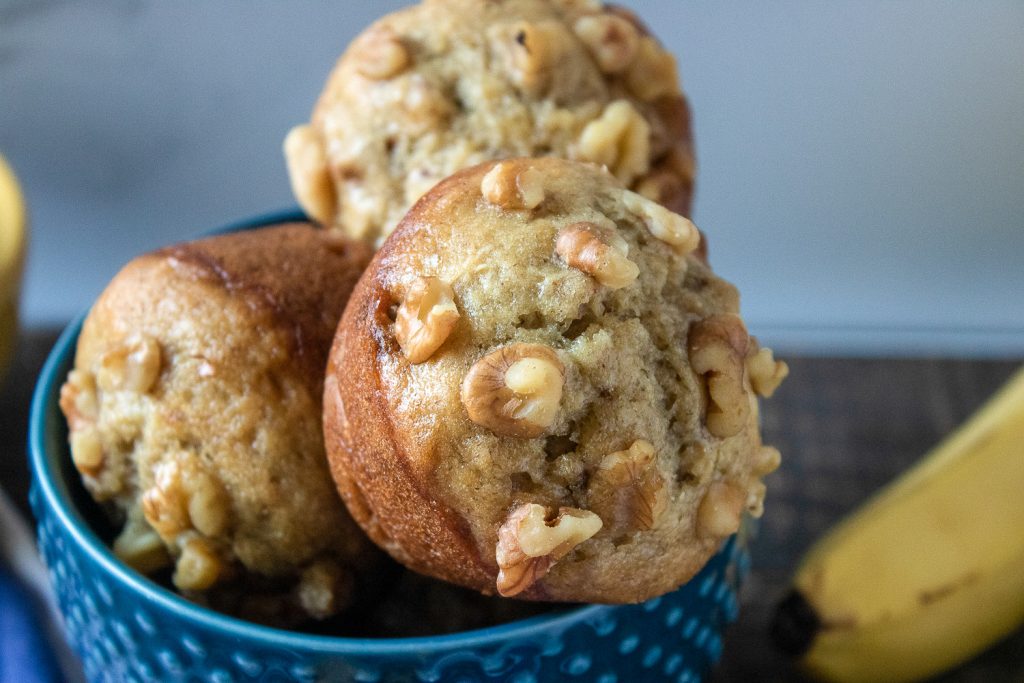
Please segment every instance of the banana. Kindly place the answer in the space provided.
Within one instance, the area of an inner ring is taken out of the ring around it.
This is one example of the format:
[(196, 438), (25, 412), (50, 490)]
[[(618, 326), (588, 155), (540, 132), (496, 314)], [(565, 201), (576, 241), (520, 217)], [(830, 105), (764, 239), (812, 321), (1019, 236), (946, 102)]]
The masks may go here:
[(911, 681), (930, 676), (969, 658), (1024, 623), (1024, 372), (1023, 368), (969, 420), (917, 464), (838, 525), (810, 549), (795, 574), (793, 592), (779, 605), (771, 631), (779, 646), (798, 657), (799, 665), (816, 678), (834, 682)]

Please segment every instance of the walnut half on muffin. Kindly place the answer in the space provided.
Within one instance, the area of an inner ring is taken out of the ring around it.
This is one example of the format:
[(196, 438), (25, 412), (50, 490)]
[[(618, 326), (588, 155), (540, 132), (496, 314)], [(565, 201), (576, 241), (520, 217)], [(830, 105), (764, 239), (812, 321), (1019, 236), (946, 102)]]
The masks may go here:
[(89, 493), (108, 508), (123, 527), (113, 546), (117, 556), (146, 574), (173, 565), (173, 584), (188, 596), (261, 621), (291, 623), (304, 614), (322, 619), (345, 607), (361, 572), (373, 564), (377, 552), (345, 511), (328, 472), (320, 429), (323, 369), (333, 333), (348, 296), (371, 254), (364, 246), (299, 223), (220, 236), (170, 247), (136, 258), (116, 276), (90, 311), (79, 338), (74, 368), (61, 392), (61, 407), (69, 422), (72, 458)]
[(590, 0), (426, 0), (376, 21), (350, 44), (329, 76), (308, 124), (297, 126), (286, 137), (284, 149), (294, 195), (310, 216), (351, 236), (379, 244), (420, 196), (442, 179), (463, 168), (495, 158), (556, 155), (606, 165), (625, 185), (687, 215), (695, 176), (688, 106), (680, 87), (675, 60), (629, 11)]
[(695, 254), (701, 237), (690, 221), (631, 190), (598, 166), (544, 157), (491, 162), (457, 173), (422, 198), (388, 239), (357, 286), (340, 325), (328, 366), (324, 398), (326, 446), (333, 474), (353, 516), (382, 548), (415, 570), (486, 592), (530, 599), (618, 603), (641, 601), (671, 590), (688, 580), (738, 527), (743, 512), (760, 516), (765, 490), (761, 478), (779, 465), (778, 451), (761, 443), (757, 395), (769, 395), (787, 370), (749, 336), (738, 314), (738, 293)]

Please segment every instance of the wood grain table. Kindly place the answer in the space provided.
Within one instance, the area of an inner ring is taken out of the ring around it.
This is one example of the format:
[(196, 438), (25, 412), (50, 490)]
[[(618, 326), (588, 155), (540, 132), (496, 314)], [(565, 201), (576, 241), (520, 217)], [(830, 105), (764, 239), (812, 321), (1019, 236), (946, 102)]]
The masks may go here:
[[(793, 681), (801, 678), (766, 637), (773, 608), (787, 590), (789, 577), (805, 548), (831, 525), (916, 460), (978, 407), (1020, 366), (1021, 360), (990, 361), (943, 359), (875, 359), (790, 357), (791, 376), (772, 399), (763, 404), (765, 442), (779, 447), (785, 457), (780, 470), (769, 477), (766, 512), (752, 550), (754, 568), (743, 590), (741, 617), (728, 631), (723, 659), (713, 679), (719, 683), (735, 681)], [(34, 380), (58, 331), (37, 330), (24, 333), (0, 396), (0, 436), (5, 447), (0, 463), (0, 483), (27, 512), (28, 471), (24, 450), (29, 400)], [(974, 660), (936, 679), (944, 683), (1024, 681), (1024, 631), (1020, 631)]]

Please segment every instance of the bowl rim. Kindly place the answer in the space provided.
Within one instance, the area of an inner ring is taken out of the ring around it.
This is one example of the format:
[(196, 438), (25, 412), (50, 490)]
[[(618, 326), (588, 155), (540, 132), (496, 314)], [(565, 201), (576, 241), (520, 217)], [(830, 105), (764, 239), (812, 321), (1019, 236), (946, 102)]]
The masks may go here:
[[(54, 468), (58, 454), (48, 454), (46, 447), (47, 428), (52, 419), (60, 419), (59, 415), (47, 414), (48, 406), (53, 405), (64, 379), (59, 373), (74, 351), (87, 311), (76, 317), (62, 332), (47, 357), (34, 388), (29, 417), (29, 455), (33, 484), (39, 504), (49, 510), (63, 529), (96, 566), (109, 576), (138, 594), (143, 603), (171, 613), (198, 626), (273, 645), (339, 654), (372, 656), (389, 655), (418, 655), (498, 644), (535, 635), (542, 630), (562, 630), (580, 621), (600, 618), (602, 614), (627, 605), (588, 604), (547, 615), (540, 615), (493, 626), (440, 635), (393, 638), (359, 638), (302, 633), (258, 624), (224, 614), (191, 602), (125, 566), (99, 538), (70, 500), (60, 492), (58, 472)], [(263, 227), (281, 223), (309, 219), (297, 208), (266, 213), (228, 225), (203, 236)]]

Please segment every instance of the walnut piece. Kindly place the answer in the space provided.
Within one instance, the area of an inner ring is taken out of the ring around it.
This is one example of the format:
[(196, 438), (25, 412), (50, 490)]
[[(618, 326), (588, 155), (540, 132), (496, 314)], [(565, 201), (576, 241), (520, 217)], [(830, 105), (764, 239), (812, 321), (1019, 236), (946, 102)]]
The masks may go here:
[(778, 449), (771, 446), (762, 446), (754, 455), (752, 460), (751, 467), (752, 474), (756, 476), (763, 476), (777, 470), (781, 463), (781, 454)]
[(171, 543), (182, 533), (194, 529), (207, 536), (217, 536), (225, 531), (229, 523), (229, 507), (227, 494), (217, 478), (194, 465), (186, 455), (181, 453), (157, 465), (154, 470), (154, 483), (142, 494), (142, 509), (146, 521), (166, 542)]
[(78, 430), (92, 424), (97, 420), (99, 413), (99, 403), (97, 395), (97, 388), (94, 375), (86, 371), (76, 369), (69, 372), (68, 379), (61, 388), (59, 404), (67, 420), (71, 431)]
[(397, 34), (389, 27), (375, 27), (358, 37), (352, 45), (349, 57), (355, 61), (355, 70), (365, 77), (374, 80), (383, 80), (393, 77), (406, 68), (410, 62), (410, 55)]
[(154, 386), (159, 375), (161, 366), (161, 351), (157, 341), (144, 335), (133, 335), (122, 344), (104, 353), (100, 360), (100, 365), (96, 377), (97, 385), (104, 391), (129, 391), (140, 394), (146, 394)]
[(746, 509), (751, 516), (755, 518), (759, 518), (763, 515), (764, 507), (764, 500), (766, 492), (766, 485), (762, 482), (757, 480), (752, 482), (748, 490), (745, 505)]
[(638, 217), (645, 225), (651, 234), (672, 246), (681, 253), (687, 254), (696, 250), (700, 243), (700, 233), (694, 224), (688, 219), (667, 209), (659, 204), (637, 193), (623, 189), (621, 199), (626, 210)]
[(170, 558), (165, 545), (160, 537), (141, 517), (141, 512), (135, 511), (130, 516), (124, 528), (113, 543), (113, 549), (116, 556), (137, 571), (146, 574), (156, 571), (170, 564)]
[(499, 594), (508, 597), (521, 593), (546, 575), (552, 566), (577, 546), (595, 535), (603, 525), (601, 518), (592, 512), (575, 508), (560, 507), (555, 517), (550, 520), (545, 506), (534, 503), (527, 503), (519, 506), (512, 511), (499, 529), (496, 550), (496, 559), (499, 569), (496, 584)]
[(650, 163), (650, 127), (645, 118), (626, 100), (616, 100), (606, 106), (600, 117), (588, 123), (580, 135), (575, 155), (578, 159), (604, 165), (620, 180), (627, 185), (648, 171)]
[(617, 289), (627, 286), (636, 280), (639, 274), (639, 269), (636, 264), (627, 258), (629, 246), (614, 230), (606, 230), (593, 223), (587, 222), (578, 222), (565, 227), (558, 234), (555, 251), (570, 267), (576, 268), (592, 276), (601, 284), (613, 289)]
[(187, 540), (182, 547), (182, 552), (176, 563), (175, 571), (172, 577), (172, 581), (177, 588), (187, 591), (201, 591), (206, 590), (213, 586), (226, 570), (226, 566), (216, 553), (208, 541), (200, 537), (194, 537)]
[(654, 37), (646, 36), (640, 38), (635, 56), (624, 75), (627, 88), (642, 101), (649, 102), (666, 95), (676, 94), (680, 91), (678, 72), (674, 56), (663, 48)]
[(71, 431), (69, 438), (69, 442), (73, 464), (81, 474), (94, 477), (98, 475), (105, 459), (102, 443), (95, 427), (87, 426)]
[(455, 326), (460, 316), (454, 301), (454, 293), (451, 286), (436, 277), (419, 277), (410, 286), (401, 305), (398, 310), (395, 322), (395, 335), (403, 353), (410, 363), (417, 364), (427, 361), (446, 340)]
[(742, 511), (747, 502), (748, 494), (745, 489), (731, 482), (717, 481), (710, 485), (698, 508), (697, 515), (697, 531), (701, 536), (715, 538), (724, 538), (736, 532), (739, 528)]
[(160, 463), (154, 468), (154, 484), (142, 494), (142, 508), (146, 521), (168, 543), (173, 542), (178, 535), (190, 528), (188, 513), (188, 502), (183, 483), (183, 479), (178, 459), (174, 458)]
[(545, 196), (542, 174), (532, 167), (524, 168), (517, 173), (514, 165), (509, 163), (497, 163), (481, 180), (481, 193), (491, 204), (507, 209), (534, 209), (543, 202)]
[(287, 169), (294, 196), (303, 210), (316, 222), (326, 225), (332, 222), (337, 202), (335, 188), (331, 178), (328, 162), (322, 141), (316, 130), (311, 125), (300, 125), (291, 129), (285, 138), (283, 146)]
[(637, 440), (626, 450), (615, 452), (605, 456), (591, 479), (588, 497), (594, 510), (614, 528), (628, 531), (652, 529), (657, 525), (668, 504), (665, 481), (657, 467), (654, 446), (646, 440)]
[(748, 421), (750, 406), (743, 380), (748, 340), (747, 332), (740, 318), (731, 314), (719, 314), (694, 323), (690, 329), (688, 343), (691, 368), (704, 380), (707, 396), (705, 422), (709, 432), (720, 438), (730, 437), (740, 432)]
[(328, 559), (321, 559), (303, 570), (297, 589), (298, 600), (304, 611), (316, 619), (323, 619), (335, 614), (346, 606), (351, 599), (354, 586), (352, 576), (344, 571), (335, 561)]
[(561, 399), (564, 381), (564, 366), (552, 349), (544, 345), (517, 343), (492, 352), (475, 363), (463, 381), (460, 397), (471, 420), (499, 434), (524, 438), (533, 438), (541, 435), (555, 420)]
[(784, 362), (775, 360), (770, 348), (758, 348), (755, 342), (752, 346), (753, 353), (746, 359), (746, 366), (752, 387), (757, 394), (766, 398), (771, 396), (781, 383), (788, 376), (789, 370), (788, 365)]
[(566, 29), (559, 20), (547, 20), (535, 23), (521, 21), (510, 24), (496, 26), (492, 32), (492, 39), (495, 43), (496, 52), (504, 57), (505, 65), (513, 83), (528, 93), (537, 95), (549, 86), (553, 73), (559, 62), (568, 38)]
[(636, 56), (640, 37), (636, 27), (624, 18), (611, 14), (586, 15), (576, 20), (572, 29), (586, 46), (602, 71), (611, 74), (620, 72), (630, 65)]

